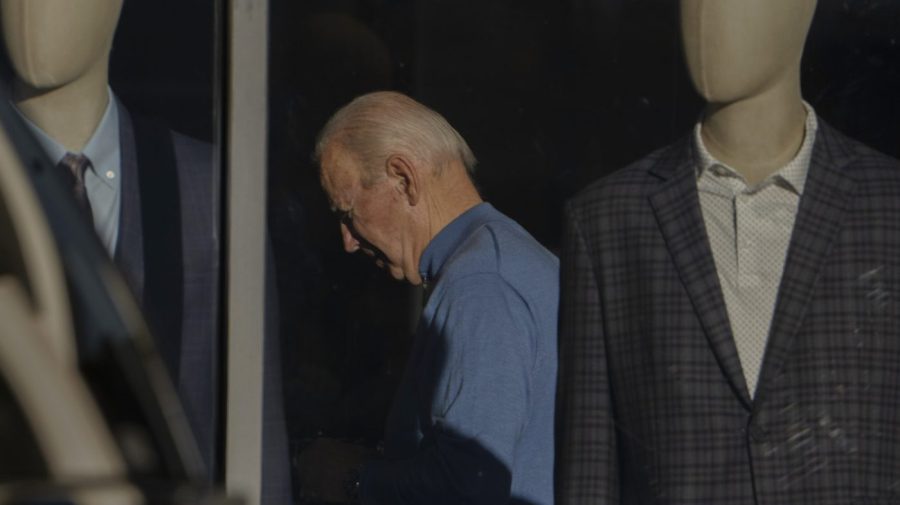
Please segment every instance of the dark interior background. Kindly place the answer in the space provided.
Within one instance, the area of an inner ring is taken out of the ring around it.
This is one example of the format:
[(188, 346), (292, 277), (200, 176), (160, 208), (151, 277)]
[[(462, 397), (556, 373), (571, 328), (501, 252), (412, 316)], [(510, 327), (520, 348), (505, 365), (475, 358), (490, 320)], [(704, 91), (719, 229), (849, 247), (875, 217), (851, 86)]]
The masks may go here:
[(110, 59), (110, 84), (115, 93), (131, 112), (160, 120), (174, 130), (208, 142), (213, 140), (218, 113), (213, 107), (215, 83), (216, 42), (221, 33), (216, 30), (216, 11), (221, 0), (155, 0), (151, 2), (124, 0)]

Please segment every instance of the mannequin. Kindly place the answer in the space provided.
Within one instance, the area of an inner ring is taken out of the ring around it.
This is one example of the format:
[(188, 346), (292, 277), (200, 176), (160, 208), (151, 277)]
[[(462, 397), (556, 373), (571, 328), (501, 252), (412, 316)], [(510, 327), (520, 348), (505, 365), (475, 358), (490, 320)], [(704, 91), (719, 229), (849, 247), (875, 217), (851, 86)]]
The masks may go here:
[(805, 113), (800, 92), (800, 62), (806, 37), (816, 4), (815, 0), (783, 2), (772, 0), (745, 2), (738, 0), (684, 0), (681, 9), (683, 44), (689, 72), (695, 88), (708, 103), (703, 120), (702, 135), (711, 155), (740, 172), (749, 183), (757, 183), (793, 158), (802, 143)]
[(108, 84), (108, 66), (113, 37), (122, 6), (122, 0), (43, 0), (36, 2), (17, 0), (1, 0), (0, 4), (4, 43), (16, 77), (11, 86), (16, 107), (55, 162), (60, 161), (67, 152), (86, 154), (93, 165), (84, 173), (84, 186), (92, 209), (92, 218), (97, 232), (110, 254), (114, 254), (118, 238), (121, 197), (121, 152), (118, 146), (118, 107), (113, 105)]
[(0, 6), (4, 43), (18, 79), (14, 84), (14, 99), (18, 108), (39, 127), (71, 151), (80, 151), (94, 132), (108, 103), (108, 63), (113, 36), (122, 6), (122, 0), (42, 0), (37, 2), (18, 0), (0, 0)]
[[(735, 184), (733, 192), (721, 192), (717, 186), (734, 183), (705, 172), (697, 183), (701, 208), (749, 393), (755, 391), (768, 325), (771, 320), (786, 251), (804, 177), (800, 175), (785, 183), (795, 185), (793, 192), (762, 183), (798, 157), (809, 156), (817, 125), (807, 114), (800, 92), (800, 60), (816, 3), (812, 0), (786, 2), (763, 0), (750, 3), (732, 0), (684, 0), (681, 5), (682, 38), (689, 72), (696, 89), (707, 101), (694, 146), (700, 157), (727, 167), (743, 181)], [(779, 205), (779, 209), (790, 216), (780, 220), (752, 219), (754, 213), (771, 212), (771, 205)], [(800, 160), (795, 171), (806, 172), (809, 162)], [(739, 241), (747, 242), (736, 253), (730, 245)], [(752, 287), (742, 279), (748, 276), (757, 278)], [(805, 141), (809, 144), (801, 156), (800, 151)], [(761, 262), (770, 267), (752, 265)]]
[(872, 437), (872, 433), (895, 433), (900, 403), (875, 391), (889, 391), (899, 383), (900, 333), (896, 327), (898, 303), (876, 301), (900, 285), (900, 237), (893, 223), (900, 221), (900, 163), (832, 130), (800, 97), (800, 59), (815, 7), (814, 0), (681, 0), (684, 51), (692, 81), (707, 105), (693, 133), (589, 186), (567, 204), (562, 266), (557, 457), (557, 502), (562, 505), (586, 503), (659, 504), (834, 504), (899, 501), (894, 479), (900, 469), (900, 439)]
[[(130, 114), (108, 87), (108, 66), (113, 37), (123, 4), (122, 0), (0, 0), (3, 39), (14, 71), (14, 101), (27, 126), (56, 163), (68, 152), (85, 154), (90, 162), (83, 179), (95, 229), (140, 303), (156, 341), (157, 348), (176, 385), (212, 482), (216, 474), (218, 415), (218, 271), (219, 251), (216, 209), (217, 174), (212, 165), (212, 147), (136, 115)], [(290, 487), (286, 437), (281, 406), (279, 357), (277, 334), (265, 336), (266, 370), (265, 400), (267, 431), (264, 435), (263, 490), (267, 503), (290, 503)], [(275, 332), (277, 324), (266, 325)]]

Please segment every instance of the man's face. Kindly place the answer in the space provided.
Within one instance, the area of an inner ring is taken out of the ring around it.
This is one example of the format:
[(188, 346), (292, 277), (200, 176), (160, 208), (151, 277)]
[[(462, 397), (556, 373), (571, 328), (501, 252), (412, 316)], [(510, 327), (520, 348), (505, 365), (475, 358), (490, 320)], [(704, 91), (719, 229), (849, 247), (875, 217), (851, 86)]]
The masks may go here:
[(332, 208), (340, 217), (340, 229), (345, 250), (349, 253), (360, 251), (373, 258), (377, 266), (388, 270), (395, 279), (417, 284), (422, 281), (418, 271), (418, 261), (412, 251), (411, 244), (412, 232), (408, 209), (404, 204), (403, 194), (395, 185), (393, 180), (386, 175), (367, 188), (363, 187), (359, 163), (355, 158), (337, 147), (331, 147), (324, 152), (321, 163), (321, 183), (332, 204)]

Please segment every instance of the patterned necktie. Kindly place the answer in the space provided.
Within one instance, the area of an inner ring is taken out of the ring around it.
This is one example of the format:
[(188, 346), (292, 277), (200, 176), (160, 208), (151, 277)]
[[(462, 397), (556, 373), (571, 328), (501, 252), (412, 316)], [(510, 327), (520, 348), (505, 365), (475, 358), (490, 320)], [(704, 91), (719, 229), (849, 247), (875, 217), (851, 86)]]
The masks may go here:
[(90, 160), (82, 154), (77, 154), (69, 152), (63, 158), (57, 165), (63, 169), (61, 171), (69, 184), (73, 195), (79, 206), (88, 218), (92, 222), (92, 214), (88, 198), (84, 181), (85, 173), (90, 164)]

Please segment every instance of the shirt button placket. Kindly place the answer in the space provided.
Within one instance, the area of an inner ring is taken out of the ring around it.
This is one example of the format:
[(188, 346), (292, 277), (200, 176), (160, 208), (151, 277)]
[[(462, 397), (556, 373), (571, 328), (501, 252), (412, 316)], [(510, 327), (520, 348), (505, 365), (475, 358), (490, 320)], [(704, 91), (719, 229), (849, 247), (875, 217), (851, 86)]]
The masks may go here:
[(749, 216), (749, 210), (748, 206), (747, 195), (743, 193), (738, 193), (735, 197), (735, 234), (737, 269), (738, 282), (742, 284), (748, 272), (748, 267), (750, 264), (752, 251), (749, 246), (747, 235), (749, 228), (746, 222)]

